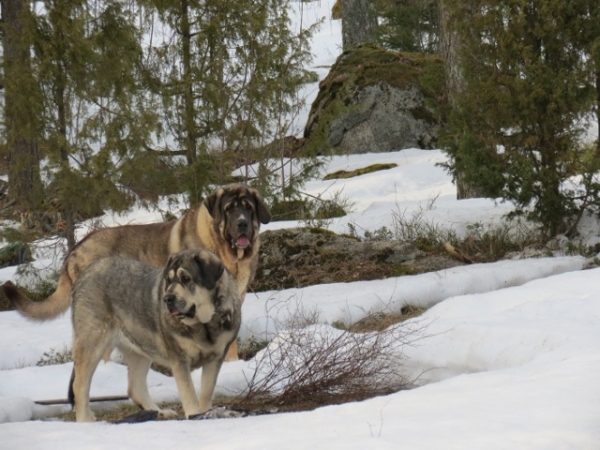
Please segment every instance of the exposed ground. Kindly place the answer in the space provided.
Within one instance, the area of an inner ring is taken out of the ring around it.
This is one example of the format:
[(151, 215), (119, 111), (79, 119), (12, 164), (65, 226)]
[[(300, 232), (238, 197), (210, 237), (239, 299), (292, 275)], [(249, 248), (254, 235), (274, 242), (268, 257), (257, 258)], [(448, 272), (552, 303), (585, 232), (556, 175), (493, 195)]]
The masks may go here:
[(326, 230), (314, 228), (297, 228), (262, 232), (261, 238), (260, 265), (251, 289), (255, 291), (276, 290), (305, 287), (316, 284), (381, 279), (439, 270), (464, 264), (458, 260), (440, 251), (425, 252), (408, 243), (395, 240), (378, 240), (362, 241), (353, 236), (337, 235)]

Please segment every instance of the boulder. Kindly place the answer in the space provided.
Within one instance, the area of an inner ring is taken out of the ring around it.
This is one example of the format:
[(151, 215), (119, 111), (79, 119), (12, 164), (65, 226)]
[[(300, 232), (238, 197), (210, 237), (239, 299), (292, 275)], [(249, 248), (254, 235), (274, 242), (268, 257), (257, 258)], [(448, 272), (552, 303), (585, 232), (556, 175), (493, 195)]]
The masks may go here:
[(361, 44), (344, 51), (336, 61), (327, 77), (320, 83), (318, 95), (312, 106), (304, 133), (305, 147), (309, 154), (385, 152), (409, 148), (435, 148), (444, 119), (445, 112), (444, 87), (444, 73), (442, 61), (438, 56), (389, 51), (373, 44)]

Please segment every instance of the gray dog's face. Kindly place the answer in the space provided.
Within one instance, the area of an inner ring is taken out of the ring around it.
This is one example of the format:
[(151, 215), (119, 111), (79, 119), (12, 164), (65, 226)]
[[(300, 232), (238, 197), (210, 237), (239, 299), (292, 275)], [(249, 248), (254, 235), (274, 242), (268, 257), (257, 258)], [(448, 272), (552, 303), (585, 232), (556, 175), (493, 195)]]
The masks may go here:
[(220, 259), (211, 252), (203, 250), (189, 250), (174, 254), (170, 257), (164, 272), (164, 281), (165, 285), (163, 300), (170, 315), (180, 320), (184, 324), (189, 326), (199, 323), (209, 323), (215, 312), (219, 300), (216, 285), (224, 271), (224, 267)]
[(219, 189), (205, 199), (205, 204), (214, 220), (216, 230), (226, 242), (230, 245), (233, 250), (245, 250), (251, 248), (257, 237), (260, 223), (269, 223), (271, 215), (261, 195), (255, 189), (242, 185), (229, 185)]

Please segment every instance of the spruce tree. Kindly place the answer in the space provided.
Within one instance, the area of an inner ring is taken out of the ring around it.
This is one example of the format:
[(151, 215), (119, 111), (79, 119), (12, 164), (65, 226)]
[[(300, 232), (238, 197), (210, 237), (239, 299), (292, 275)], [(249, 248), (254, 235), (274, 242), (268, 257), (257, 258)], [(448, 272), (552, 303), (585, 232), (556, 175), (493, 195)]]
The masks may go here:
[[(576, 0), (575, 4), (580, 12), (580, 24), (573, 29), (573, 39), (581, 47), (591, 75), (591, 79), (590, 83), (595, 87), (595, 121), (600, 127), (600, 3), (598, 2), (583, 0)], [(596, 153), (600, 159), (600, 137), (597, 135), (596, 144)]]
[(186, 185), (191, 203), (197, 202), (206, 194), (209, 184), (226, 182), (232, 167), (223, 156), (233, 153), (237, 164), (263, 159), (256, 152), (284, 132), (288, 125), (283, 117), (295, 106), (298, 89), (308, 76), (303, 67), (309, 57), (307, 41), (310, 29), (298, 35), (289, 30), (288, 0), (141, 0), (154, 31), (160, 28), (163, 37), (153, 36), (148, 47), (148, 84), (162, 101), (161, 115), (164, 135), (173, 137), (164, 150), (185, 155), (186, 169)]
[(437, 0), (376, 0), (375, 4), (380, 17), (378, 29), (378, 39), (381, 44), (390, 49), (401, 51), (424, 53), (435, 53), (439, 51), (440, 27)]
[(140, 151), (148, 140), (153, 129), (153, 115), (146, 112), (139, 81), (136, 75), (142, 56), (138, 30), (133, 25), (133, 18), (120, 2), (88, 2), (81, 0), (48, 0), (38, 9), (34, 46), (35, 64), (43, 94), (43, 131), (48, 160), (47, 175), (50, 183), (48, 207), (55, 206), (65, 223), (65, 233), (70, 249), (75, 245), (74, 227), (77, 220), (99, 214), (105, 208), (119, 210), (129, 205), (131, 198), (116, 187), (120, 165)]
[(7, 163), (9, 186), (9, 194), (22, 208), (33, 210), (40, 206), (43, 196), (43, 191), (40, 177), (38, 144), (40, 96), (38, 87), (33, 73), (30, 52), (32, 40), (29, 1), (23, 0), (1, 0), (2, 13), (3, 83), (4, 95), (3, 109), (4, 117), (4, 158)]
[(590, 81), (590, 68), (575, 37), (583, 24), (591, 26), (590, 17), (583, 8), (589, 1), (566, 2), (555, 0), (478, 0), (466, 3), (455, 0), (446, 0), (445, 5), (452, 13), (461, 40), (460, 61), (466, 87), (459, 93), (453, 114), (447, 149), (452, 161), (451, 170), (464, 174), (466, 181), (484, 188), (489, 196), (500, 196), (514, 203), (518, 213), (526, 213), (528, 217), (539, 222), (549, 236), (567, 230), (567, 220), (577, 211), (579, 193), (568, 187), (566, 182), (581, 170), (581, 154), (579, 142), (581, 120), (591, 112), (593, 96)]

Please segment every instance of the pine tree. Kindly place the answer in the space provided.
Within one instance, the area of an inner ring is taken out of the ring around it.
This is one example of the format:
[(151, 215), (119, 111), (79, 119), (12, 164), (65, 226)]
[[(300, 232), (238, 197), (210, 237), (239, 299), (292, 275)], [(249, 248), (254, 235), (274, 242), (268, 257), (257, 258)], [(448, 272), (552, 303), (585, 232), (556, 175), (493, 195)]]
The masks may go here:
[(32, 36), (30, 32), (31, 18), (28, 0), (2, 0), (0, 4), (2, 12), (3, 81), (4, 95), (5, 153), (5, 159), (8, 166), (9, 194), (21, 207), (31, 210), (39, 206), (44, 196), (39, 172), (38, 127), (39, 92), (32, 70), (30, 52)]
[(435, 53), (439, 51), (440, 39), (440, 28), (438, 4), (437, 0), (376, 0), (375, 4), (380, 17), (378, 28), (378, 39), (381, 44), (390, 49), (401, 51), (424, 53)]
[(287, 0), (142, 0), (149, 17), (147, 21), (167, 35), (163, 40), (155, 39), (148, 49), (149, 62), (148, 73), (149, 84), (162, 101), (163, 134), (173, 136), (174, 146), (166, 149), (185, 156), (187, 167), (187, 188), (191, 203), (199, 201), (206, 192), (209, 183), (226, 181), (231, 169), (222, 156), (232, 151), (239, 162), (252, 162), (263, 158), (255, 151), (285, 132), (287, 124), (281, 118), (295, 106), (298, 89), (308, 76), (303, 67), (309, 57), (307, 41), (310, 29), (298, 35), (290, 32)]
[(47, 151), (50, 192), (49, 200), (56, 206), (65, 223), (65, 233), (70, 249), (75, 245), (74, 227), (77, 220), (101, 213), (104, 208), (121, 209), (129, 205), (131, 198), (116, 187), (120, 165), (142, 149), (153, 129), (152, 115), (145, 112), (144, 101), (136, 74), (141, 58), (140, 36), (129, 13), (120, 2), (87, 2), (83, 0), (46, 0), (36, 16), (35, 64), (43, 94), (43, 133)]
[[(582, 0), (576, 2), (577, 7), (580, 12), (580, 25), (573, 30), (573, 38), (581, 47), (585, 57), (592, 78), (590, 83), (595, 86), (595, 119), (597, 124), (600, 125), (600, 3), (592, 1)], [(600, 136), (598, 136), (596, 142), (596, 154), (600, 159)]]
[(565, 182), (580, 170), (581, 153), (578, 141), (581, 131), (580, 120), (591, 112), (593, 96), (590, 81), (590, 69), (583, 56), (581, 46), (574, 37), (583, 23), (590, 25), (590, 18), (582, 8), (588, 1), (569, 2), (544, 0), (479, 0), (467, 3), (453, 0), (447, 0), (444, 5), (451, 10), (461, 41), (461, 65), (466, 87), (458, 96), (451, 124), (448, 152), (452, 159), (452, 170), (464, 174), (466, 181), (484, 188), (489, 196), (500, 196), (516, 204), (518, 213), (527, 213), (530, 218), (538, 221), (550, 236), (568, 229), (566, 220), (576, 212), (578, 193), (565, 187)]

